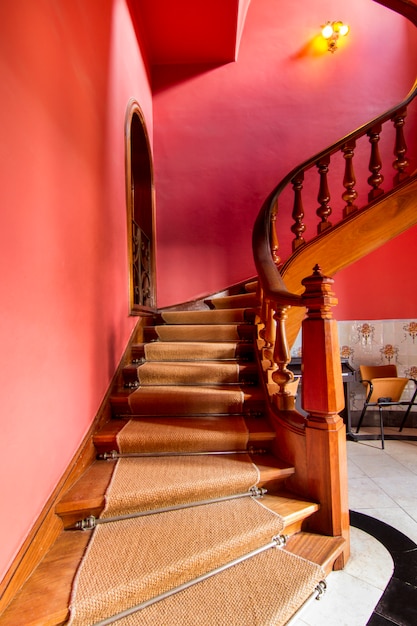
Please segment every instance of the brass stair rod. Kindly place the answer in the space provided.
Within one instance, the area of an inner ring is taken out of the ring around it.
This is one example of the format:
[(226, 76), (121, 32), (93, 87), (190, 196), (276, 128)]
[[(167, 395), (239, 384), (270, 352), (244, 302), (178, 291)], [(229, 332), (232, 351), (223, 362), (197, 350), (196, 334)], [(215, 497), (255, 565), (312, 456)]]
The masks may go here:
[(120, 453), (115, 450), (97, 455), (97, 459), (102, 460), (113, 460), (121, 458), (163, 457), (178, 456), (190, 456), (221, 455), (248, 454), (266, 454), (266, 449), (255, 449), (251, 447), (245, 450), (214, 451), (204, 451), (196, 452), (188, 451), (156, 452)]
[(79, 521), (73, 526), (65, 530), (90, 530), (96, 527), (96, 525), (136, 518), (188, 508), (246, 497), (259, 498), (266, 494), (267, 490), (255, 486), (246, 492), (224, 496), (216, 498), (174, 505), (167, 507), (136, 512), (118, 516), (103, 518), (97, 518), (94, 516), (90, 516)]
[(269, 549), (283, 547), (286, 542), (286, 537), (282, 535), (277, 535), (272, 538), (271, 542), (233, 560), (198, 577), (180, 585), (128, 609), (94, 624), (91, 626), (107, 626), (125, 617), (127, 617), (149, 606), (187, 589), (192, 586), (222, 572), (263, 552)]

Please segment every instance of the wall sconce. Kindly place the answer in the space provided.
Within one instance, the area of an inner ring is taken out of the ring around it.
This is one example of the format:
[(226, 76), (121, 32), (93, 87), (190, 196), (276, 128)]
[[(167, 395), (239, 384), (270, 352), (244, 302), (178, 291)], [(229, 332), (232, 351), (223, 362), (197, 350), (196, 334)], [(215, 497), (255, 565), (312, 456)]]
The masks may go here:
[(341, 21), (335, 21), (331, 22), (329, 20), (326, 24), (321, 27), (321, 33), (323, 38), (327, 40), (328, 51), (334, 53), (337, 48), (337, 43), (340, 36), (346, 36), (349, 31), (349, 26)]

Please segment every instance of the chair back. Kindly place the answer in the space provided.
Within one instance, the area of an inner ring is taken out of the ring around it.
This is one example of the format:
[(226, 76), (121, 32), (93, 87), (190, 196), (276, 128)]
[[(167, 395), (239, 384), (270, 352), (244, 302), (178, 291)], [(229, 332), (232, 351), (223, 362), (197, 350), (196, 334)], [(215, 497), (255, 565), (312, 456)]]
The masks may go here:
[(360, 365), (361, 380), (371, 380), (375, 378), (397, 377), (397, 368), (395, 364), (387, 364), (389, 365), (372, 366)]
[(370, 403), (378, 402), (379, 398), (387, 398), (391, 402), (399, 402), (403, 392), (409, 381), (408, 378), (397, 376), (397, 369), (395, 365), (385, 365), (381, 366), (360, 366), (360, 372), (363, 383), (367, 389), (367, 395), (369, 392), (369, 384), (365, 381), (371, 381), (373, 386), (373, 391), (371, 397), (366, 399)]

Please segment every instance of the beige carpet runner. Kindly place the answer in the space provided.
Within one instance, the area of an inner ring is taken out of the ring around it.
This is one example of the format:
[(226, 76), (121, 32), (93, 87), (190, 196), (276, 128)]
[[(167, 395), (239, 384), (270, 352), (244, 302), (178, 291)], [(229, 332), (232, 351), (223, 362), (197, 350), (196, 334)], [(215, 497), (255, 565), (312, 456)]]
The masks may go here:
[(168, 361), (189, 360), (193, 361), (202, 360), (206, 361), (210, 360), (235, 359), (239, 342), (213, 342), (207, 343), (195, 341), (191, 342), (158, 342), (154, 341), (145, 345), (145, 356), (146, 360)]
[(242, 415), (245, 401), (256, 397), (256, 392), (239, 385), (241, 366), (234, 361), (242, 348), (236, 324), (246, 321), (244, 312), (193, 311), (188, 313), (163, 313), (163, 321), (172, 325), (155, 327), (158, 339), (144, 346), (145, 363), (137, 368), (141, 386), (128, 395), (130, 412), (138, 418), (130, 420), (117, 436), (118, 451), (128, 456), (118, 459), (105, 498), (105, 508), (92, 534), (88, 547), (75, 578), (70, 605), (70, 626), (104, 626), (114, 623), (124, 626), (253, 626), (284, 625), (297, 609), (311, 596), (324, 575), (320, 567), (291, 554), (277, 545), (284, 526), (283, 518), (270, 510), (251, 494), (251, 488), (259, 482), (260, 472), (246, 452), (249, 435)]
[(237, 363), (232, 363), (220, 361), (177, 362), (174, 361), (170, 362), (146, 362), (138, 367), (138, 380), (140, 385), (195, 384), (237, 384), (239, 381), (239, 373), (241, 369)]
[(109, 517), (121, 515), (139, 510), (150, 510), (183, 503), (189, 503), (205, 499), (212, 499), (247, 491), (259, 481), (259, 474), (248, 455), (238, 455), (210, 456), (179, 456), (167, 457), (123, 458), (118, 461), (106, 497), (106, 507), (102, 517)]
[(160, 341), (190, 341), (197, 340), (202, 342), (207, 341), (214, 341), (218, 342), (229, 341), (239, 341), (239, 336), (237, 326), (233, 324), (224, 324), (212, 325), (206, 324), (201, 326), (189, 324), (190, 325), (178, 325), (156, 326), (155, 331)]
[(234, 450), (246, 450), (249, 436), (245, 421), (242, 417), (211, 416), (203, 418), (178, 417), (174, 420), (168, 417), (164, 418), (150, 418), (129, 420), (117, 436), (118, 450), (123, 453), (138, 452), (188, 452)]
[(129, 395), (128, 401), (133, 415), (145, 415), (157, 413), (162, 416), (167, 415), (206, 414), (238, 414), (243, 412), (244, 394), (240, 389), (204, 386), (167, 386), (141, 387)]
[[(136, 611), (137, 604), (151, 603), (162, 594), (171, 594), (176, 587), (184, 585), (254, 551), (258, 551), (283, 530), (283, 520), (251, 496), (98, 525), (93, 532), (87, 551), (76, 577), (71, 600), (70, 626), (85, 626), (104, 623), (116, 623), (125, 626), (144, 624), (171, 626), (182, 624), (258, 626), (269, 624), (284, 624), (292, 613), (308, 598), (324, 575), (319, 567), (273, 547), (204, 580), (183, 591)], [(246, 454), (219, 456), (192, 456), (146, 457), (119, 459), (107, 493), (103, 518), (135, 511), (232, 494), (248, 490), (259, 478), (258, 471)], [(136, 424), (132, 419), (118, 436), (119, 449), (141, 449), (147, 429), (147, 423)], [(230, 420), (222, 418), (220, 423), (216, 420), (203, 420), (202, 431), (208, 431), (209, 438), (215, 423), (230, 429)], [(247, 438), (247, 433), (241, 418), (237, 418), (237, 439), (241, 446)], [(166, 442), (170, 425), (166, 423), (161, 426), (159, 439)], [(201, 443), (191, 436), (192, 446), (199, 449)]]

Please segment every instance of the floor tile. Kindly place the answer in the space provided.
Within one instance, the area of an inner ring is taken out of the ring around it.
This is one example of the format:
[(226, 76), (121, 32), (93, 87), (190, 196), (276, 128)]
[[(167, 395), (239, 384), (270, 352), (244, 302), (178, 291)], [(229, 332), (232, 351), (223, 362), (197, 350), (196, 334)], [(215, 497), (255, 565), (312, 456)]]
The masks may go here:
[(369, 477), (363, 476), (364, 477), (354, 478), (349, 480), (349, 508), (356, 510), (359, 508), (362, 509), (367, 509), (389, 507), (395, 506), (395, 501)]
[[(322, 600), (311, 602), (293, 626), (409, 626), (417, 624), (417, 441), (387, 440), (385, 450), (381, 449), (380, 441), (371, 440), (358, 442), (347, 441), (349, 488), (349, 504), (351, 511), (351, 557), (344, 570), (331, 573), (327, 579), (328, 589)], [(415, 435), (416, 430), (403, 431)]]

